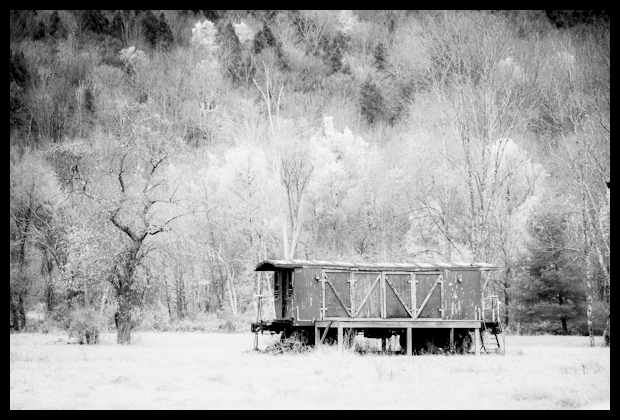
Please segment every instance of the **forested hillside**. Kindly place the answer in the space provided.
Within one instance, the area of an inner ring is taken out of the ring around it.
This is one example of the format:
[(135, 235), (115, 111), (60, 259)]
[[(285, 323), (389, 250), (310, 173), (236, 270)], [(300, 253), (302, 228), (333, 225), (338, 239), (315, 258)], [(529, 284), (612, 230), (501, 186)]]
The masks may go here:
[[(109, 325), (119, 324), (119, 342), (129, 342), (132, 328), (199, 329), (215, 324), (225, 329), (246, 329), (255, 311), (254, 295), (267, 293), (270, 279), (252, 270), (264, 258), (388, 262), (445, 261), (489, 262), (502, 268), (486, 276), (484, 294), (499, 294), (509, 330), (524, 333), (602, 334), (609, 322), (610, 267), (610, 17), (603, 11), (136, 11), (93, 10), (87, 11), (10, 11), (10, 296), (12, 329), (69, 327), (101, 317)], [(30, 325), (25, 313), (39, 306), (48, 311), (45, 325)]]

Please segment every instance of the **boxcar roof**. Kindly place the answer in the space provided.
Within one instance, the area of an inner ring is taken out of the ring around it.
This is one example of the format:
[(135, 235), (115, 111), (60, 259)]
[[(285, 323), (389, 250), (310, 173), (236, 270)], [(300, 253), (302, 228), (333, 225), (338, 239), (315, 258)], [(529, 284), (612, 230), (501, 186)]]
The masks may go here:
[(302, 260), (295, 259), (291, 260), (266, 260), (260, 263), (256, 266), (255, 271), (274, 271), (279, 269), (302, 268), (348, 269), (350, 270), (373, 271), (420, 271), (444, 269), (473, 270), (497, 270), (499, 267), (486, 263), (443, 262), (425, 263), (426, 262), (411, 263), (356, 263), (310, 260)]

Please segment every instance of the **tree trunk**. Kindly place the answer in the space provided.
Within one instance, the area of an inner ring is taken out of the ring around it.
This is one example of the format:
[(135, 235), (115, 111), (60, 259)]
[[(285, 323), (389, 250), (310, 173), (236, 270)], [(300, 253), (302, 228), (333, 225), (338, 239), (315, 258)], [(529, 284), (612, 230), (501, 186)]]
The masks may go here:
[(595, 346), (592, 318), (592, 303), (593, 299), (592, 296), (593, 292), (592, 289), (591, 268), (591, 264), (589, 256), (589, 253), (586, 249), (585, 256), (585, 272), (586, 288), (587, 310), (586, 309), (587, 317), (587, 322), (588, 332), (590, 339), (590, 346), (593, 347)]
[(505, 290), (505, 299), (504, 318), (505, 318), (504, 323), (504, 328), (508, 328), (510, 319), (509, 312), (509, 308), (510, 298), (507, 292)]
[(227, 281), (231, 309), (236, 320), (238, 318), (238, 314), (237, 301), (235, 287), (233, 282), (233, 278), (229, 273)]
[(177, 315), (179, 320), (184, 319), (185, 315), (186, 299), (186, 293), (184, 281), (183, 277), (183, 273), (178, 266), (175, 269), (175, 280), (176, 302)]
[(17, 332), (20, 330), (19, 321), (19, 317), (17, 305), (16, 305), (12, 296), (11, 295), (10, 307), (11, 321), (10, 326), (13, 330)]
[(610, 310), (608, 310), (607, 320), (606, 323), (606, 327), (603, 335), (604, 339), (605, 346), (610, 347)]
[(133, 326), (133, 321), (131, 315), (131, 309), (132, 307), (129, 295), (130, 291), (126, 289), (122, 283), (118, 291), (119, 291), (118, 301), (119, 307), (116, 315), (117, 327), (117, 344), (130, 344), (131, 340), (131, 333)]
[[(561, 317), (562, 333), (562, 335), (568, 335), (567, 318), (565, 317)], [(564, 304), (562, 294), (560, 293), (558, 299), (559, 297), (559, 305), (561, 306)], [(557, 271), (557, 266), (556, 269)]]
[(581, 184), (582, 200), (583, 207), (581, 208), (582, 214), (584, 250), (583, 249), (585, 268), (586, 296), (587, 304), (586, 312), (587, 316), (587, 322), (588, 332), (590, 339), (590, 346), (594, 348), (595, 344), (593, 329), (592, 314), (593, 289), (592, 291), (592, 266), (590, 256), (592, 242), (590, 236), (590, 229), (588, 228), (589, 224), (587, 213), (588, 210), (587, 205), (586, 198), (583, 186), (583, 174), (581, 178), (582, 186)]
[(24, 303), (23, 296), (20, 294), (18, 298), (17, 311), (18, 309), (18, 323), (21, 329), (25, 329), (27, 322), (25, 314)]
[(168, 285), (166, 281), (164, 279), (164, 286), (166, 301), (167, 306), (169, 314), (169, 319), (172, 320), (172, 313), (171, 309), (170, 298), (168, 290)]
[(510, 319), (509, 314), (510, 295), (508, 291), (510, 287), (511, 270), (512, 269), (508, 268), (505, 273), (504, 284), (504, 301), (505, 305), (504, 312), (504, 328), (508, 328)]
[(131, 333), (133, 325), (133, 320), (131, 319), (131, 315), (130, 311), (128, 307), (124, 308), (119, 308), (118, 316), (117, 331), (117, 344), (130, 344), (131, 340)]
[(133, 289), (134, 283), (134, 276), (136, 265), (136, 257), (140, 247), (135, 244), (133, 248), (129, 250), (127, 255), (123, 272), (116, 290), (117, 294), (118, 307), (117, 332), (117, 344), (130, 344), (131, 340), (131, 333), (134, 323), (131, 314), (132, 308), (137, 307), (142, 299), (138, 297)]
[(107, 295), (109, 292), (109, 285), (106, 285), (106, 286), (102, 295), (102, 297), (100, 307), (100, 316), (102, 316), (103, 317), (105, 306), (107, 299)]

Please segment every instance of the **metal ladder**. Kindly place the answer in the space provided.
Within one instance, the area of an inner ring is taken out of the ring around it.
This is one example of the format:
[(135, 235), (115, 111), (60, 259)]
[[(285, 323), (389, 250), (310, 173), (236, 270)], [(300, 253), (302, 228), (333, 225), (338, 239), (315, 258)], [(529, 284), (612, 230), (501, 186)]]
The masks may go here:
[[(491, 295), (486, 298), (490, 300), (491, 320), (487, 320), (485, 316), (484, 299), (483, 300), (482, 320), (483, 328), (481, 331), (481, 349), (485, 351), (485, 353), (498, 353), (505, 354), (505, 343), (504, 330), (500, 315), (499, 307), (500, 303), (497, 295)], [(487, 322), (491, 322), (493, 326), (490, 328), (487, 327)], [(501, 335), (502, 342), (500, 345), (499, 335)]]

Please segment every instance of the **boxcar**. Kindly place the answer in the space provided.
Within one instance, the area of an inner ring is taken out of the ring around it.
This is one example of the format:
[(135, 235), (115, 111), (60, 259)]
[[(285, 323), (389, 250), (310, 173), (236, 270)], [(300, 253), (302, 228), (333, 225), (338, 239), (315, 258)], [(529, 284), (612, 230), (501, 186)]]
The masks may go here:
[(267, 260), (258, 264), (255, 270), (273, 272), (273, 293), (276, 315), (275, 319), (259, 320), (251, 325), (252, 332), (266, 331), (282, 334), (283, 338), (296, 334), (311, 345), (335, 342), (343, 349), (345, 330), (373, 338), (381, 338), (385, 347), (385, 339), (397, 335), (401, 346), (409, 355), (431, 349), (478, 352), (483, 347), (486, 351), (491, 347), (490, 334), (486, 335), (487, 344), (480, 347), (481, 332), (494, 334), (493, 346), (501, 347), (497, 336), (501, 331), (497, 299), (492, 299), (485, 309), (481, 290), (482, 272), (498, 268), (486, 263), (355, 263), (306, 260)]

